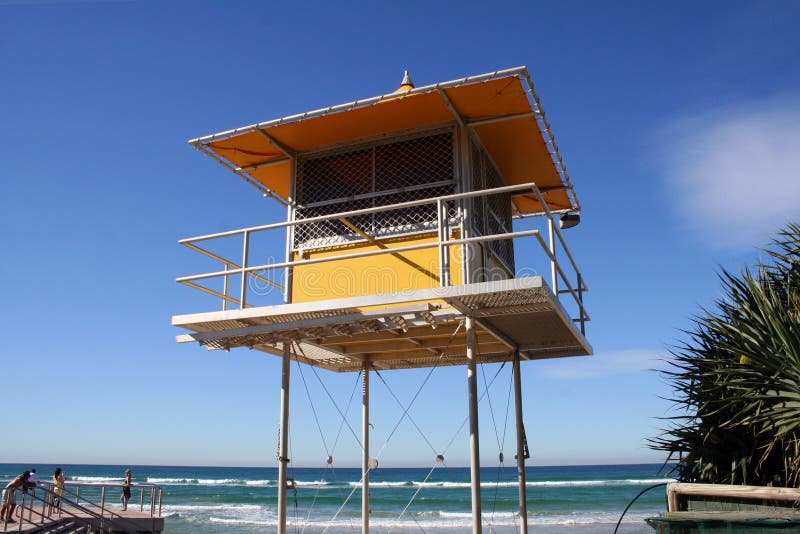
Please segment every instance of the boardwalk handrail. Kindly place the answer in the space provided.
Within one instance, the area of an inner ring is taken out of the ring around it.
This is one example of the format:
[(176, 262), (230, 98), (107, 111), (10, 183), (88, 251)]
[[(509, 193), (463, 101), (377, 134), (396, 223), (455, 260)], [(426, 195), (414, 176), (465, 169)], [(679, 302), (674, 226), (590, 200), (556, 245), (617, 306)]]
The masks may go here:
[[(54, 491), (55, 484), (49, 482), (39, 482), (36, 486), (27, 490), (18, 490), (21, 494), (21, 501), (17, 508), (19, 512), (18, 530), (22, 532), (24, 523), (43, 525), (47, 522), (56, 522), (61, 521), (63, 516), (67, 516), (73, 520), (84, 525), (92, 520), (98, 520), (104, 533), (107, 527), (114, 531), (120, 531), (131, 534), (141, 533), (141, 526), (105, 507), (105, 502), (99, 505), (84, 498), (84, 505), (80, 505), (80, 492), (73, 492), (66, 489), (66, 484), (63, 492), (59, 494)], [(107, 484), (90, 484), (70, 483), (74, 486), (89, 485), (101, 487), (103, 496), (105, 495), (105, 486), (112, 486)], [(3, 531), (8, 529), (8, 519), (3, 517)], [(75, 495), (75, 500), (68, 498), (67, 495)], [(43, 496), (36, 495), (39, 491)], [(41, 503), (40, 509), (36, 503)], [(156, 518), (151, 514), (151, 520)], [(113, 487), (120, 487), (116, 483)], [(151, 531), (156, 531), (154, 526)]]
[[(146, 490), (150, 490), (150, 508), (149, 513), (151, 517), (160, 517), (162, 504), (163, 491), (160, 486), (153, 484), (147, 484), (131, 483), (132, 493), (137, 487), (140, 491), (140, 511), (144, 513), (144, 496)], [(64, 482), (65, 489), (72, 486), (78, 489), (74, 492), (68, 492), (75, 495), (78, 503), (81, 498), (81, 488), (95, 488), (93, 487), (101, 488), (101, 505), (105, 504), (105, 498), (106, 489), (110, 488), (121, 490), (121, 483), (88, 482)], [(54, 485), (51, 481), (42, 483), (49, 485), (51, 489)]]
[[(533, 182), (522, 184), (446, 195), (392, 204), (286, 221), (203, 235), (179, 240), (180, 244), (223, 264), (223, 270), (209, 272), (176, 278), (177, 282), (222, 299), (223, 310), (227, 310), (230, 302), (241, 309), (252, 307), (247, 301), (247, 278), (251, 277), (282, 289), (280, 285), (258, 274), (262, 272), (327, 262), (406, 252), (431, 248), (439, 248), (440, 267), (439, 280), (442, 285), (449, 285), (449, 255), (445, 251), (452, 247), (492, 241), (534, 236), (550, 261), (552, 274), (551, 280), (552, 290), (558, 300), (562, 294), (569, 294), (577, 305), (578, 317), (571, 319), (579, 324), (583, 334), (584, 324), (590, 318), (583, 304), (583, 293), (589, 290), (584, 278), (539, 188)], [(250, 253), (250, 237), (255, 233), (289, 228), (329, 221), (340, 221), (348, 225), (350, 219), (363, 215), (433, 204), (437, 205), (436, 228), (431, 227), (428, 231), (437, 233), (437, 239), (433, 242), (306, 259), (294, 259), (290, 254), (287, 261), (269, 263), (252, 266), (247, 264)], [(537, 230), (514, 231), (503, 233), (472, 236), (459, 239), (449, 239), (450, 220), (444, 203), (499, 194), (515, 196), (531, 193), (535, 195), (543, 207), (550, 228), (549, 245)], [(242, 257), (239, 263), (222, 257), (202, 247), (197, 243), (242, 235)], [(242, 276), (239, 299), (229, 293), (229, 276)], [(196, 282), (214, 278), (223, 278), (223, 291), (219, 292)], [(574, 278), (573, 283), (559, 261), (556, 252), (558, 248), (565, 253)], [(559, 290), (559, 281), (563, 282), (567, 289)]]

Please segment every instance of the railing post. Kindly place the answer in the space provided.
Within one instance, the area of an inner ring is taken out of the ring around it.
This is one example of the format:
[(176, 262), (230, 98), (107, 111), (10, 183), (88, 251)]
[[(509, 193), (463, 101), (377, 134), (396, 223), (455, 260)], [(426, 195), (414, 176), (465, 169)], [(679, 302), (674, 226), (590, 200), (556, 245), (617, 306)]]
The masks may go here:
[(585, 316), (583, 306), (583, 280), (582, 276), (579, 271), (577, 274), (577, 279), (579, 302), (580, 326), (582, 335), (585, 335)]
[[(227, 272), (223, 277), (223, 295), (228, 298), (229, 290), (229, 275), (227, 274), (228, 268), (228, 264), (224, 262), (224, 268), (223, 270)], [(227, 298), (222, 298), (222, 310), (227, 312), (228, 306), (228, 302)]]
[(22, 493), (22, 503), (20, 508), (20, 512), (19, 531), (22, 531), (22, 525), (24, 521), (25, 510), (26, 502), (27, 491), (23, 490)]
[(140, 488), (140, 512), (143, 511), (143, 501), (144, 487)]
[(45, 518), (45, 514), (47, 509), (47, 505), (51, 498), (50, 499), (50, 494), (46, 492), (43, 496), (44, 497), (42, 501), (42, 508), (41, 519), (40, 524), (44, 524)]
[(246, 294), (247, 280), (248, 276), (246, 270), (248, 263), (249, 250), (250, 232), (246, 230), (243, 234), (243, 244), (242, 261), (241, 280), (240, 303), (240, 309), (246, 309)]
[(105, 516), (105, 503), (106, 487), (104, 484), (101, 489), (101, 516)]
[(450, 285), (450, 274), (449, 247), (443, 243), (449, 239), (447, 209), (445, 204), (441, 199), (437, 199), (437, 218), (438, 240), (440, 287), (446, 287)]

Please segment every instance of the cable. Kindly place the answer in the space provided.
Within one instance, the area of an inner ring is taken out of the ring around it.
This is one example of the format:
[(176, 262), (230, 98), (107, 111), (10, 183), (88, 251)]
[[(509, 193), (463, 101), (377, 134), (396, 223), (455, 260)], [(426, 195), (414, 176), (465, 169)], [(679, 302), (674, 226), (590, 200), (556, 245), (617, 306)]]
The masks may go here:
[[(489, 388), (486, 379), (485, 366), (485, 362), (480, 364), (481, 373), (483, 380), (488, 402), (492, 424), (496, 439), (499, 451), (502, 452), (502, 447), (495, 418), (491, 399), (491, 395), (488, 394)], [(478, 353), (478, 357), (480, 356)]]
[[(461, 424), (456, 431), (448, 444), (442, 454), (446, 453), (468, 421), (470, 416), (464, 418)], [(505, 365), (506, 362), (503, 362), (495, 375), (489, 382), (489, 387), (491, 387), (493, 383)], [(483, 390), (485, 391), (479, 396), (478, 402), (480, 403), (487, 392), (487, 390)]]
[[(323, 389), (326, 393), (334, 406), (340, 415), (350, 431), (354, 437), (359, 446), (363, 448), (363, 446), (358, 436), (349, 423), (346, 422), (346, 418), (337, 404), (334, 399), (317, 372), (315, 366), (310, 366), (316, 377)], [(302, 346), (298, 343), (297, 345), (300, 352), (305, 359), (310, 360), (305, 354)]]
[[(339, 412), (342, 417), (333, 447), (329, 449), (319, 420), (317, 412), (306, 381), (304, 375), (300, 362), (296, 360), (297, 366), (301, 376), (310, 406), (311, 406), (314, 417), (327, 457), (331, 459), (339, 440), (345, 421), (345, 416), (340, 410)], [(306, 527), (310, 524), (310, 520), (321, 490), (322, 485), (318, 484), (306, 518), (306, 522), (301, 532), (305, 532)], [(330, 469), (330, 476), (334, 483), (337, 482), (333, 465), (331, 460), (323, 471), (322, 478), (324, 483), (326, 479), (328, 469)], [(356, 378), (355, 384), (349, 399), (345, 414), (349, 412), (352, 401), (361, 373), (360, 371)], [(295, 488), (295, 504), (297, 509), (297, 492)], [(340, 497), (345, 498), (343, 493), (339, 487)], [(302, 352), (302, 348), (297, 342), (298, 350)], [(334, 401), (334, 405), (338, 408)]]
[[(438, 366), (445, 354), (445, 351), (455, 338), (460, 329), (464, 324), (464, 320), (461, 320), (449, 339), (447, 344), (441, 352), (409, 403), (400, 418), (387, 437), (375, 457), (379, 458), (400, 425), (405, 418), (424, 387), (430, 378), (433, 372)], [(331, 523), (323, 530), (323, 534), (325, 533), (344, 508), (358, 487), (357, 484), (350, 493), (345, 501), (332, 518)], [(363, 488), (363, 483), (365, 476), (371, 472), (372, 468), (368, 468), (363, 474), (359, 482)], [(348, 426), (355, 437), (355, 433), (348, 423)], [(357, 439), (360, 446), (361, 442)], [(329, 397), (333, 400), (328, 392)], [(312, 370), (315, 368), (312, 365)], [(320, 380), (320, 383), (325, 387)]]
[[(416, 498), (422, 489), (438, 466), (438, 461), (437, 461), (423, 480), (416, 491), (412, 496), (406, 505), (401, 512), (397, 519), (399, 521), (403, 516), (408, 509), (413, 503)], [(414, 514), (408, 514), (412, 519), (420, 530), (425, 531), (413, 515)], [(388, 532), (390, 534), (391, 532), (391, 527)]]
[(631, 500), (623, 511), (616, 525), (614, 530), (614, 534), (616, 534), (624, 516), (628, 510), (638, 498), (646, 492), (652, 489), (662, 486), (665, 486), (669, 483), (665, 482), (663, 483), (659, 483), (652, 486), (646, 488), (640, 492)]
[(299, 361), (295, 360), (299, 372), (309, 401), (318, 431), (322, 441), (327, 456), (331, 454), (328, 448), (326, 440), (320, 424), (317, 412), (312, 400), (308, 386), (303, 373), (302, 367)]
[(464, 324), (464, 320), (462, 319), (452, 334), (447, 344), (441, 352), (414, 395), (398, 421), (385, 440), (375, 457), (379, 459), (383, 451), (406, 416), (424, 387), (443, 358), (447, 349), (455, 338), (456, 335)]
[[(324, 434), (319, 421), (318, 415), (311, 397), (309, 389), (302, 370), (302, 366), (299, 361), (295, 360), (309, 401), (316, 424), (319, 433), (325, 449), (326, 455), (330, 456), (330, 452), (327, 445)], [(317, 489), (308, 511), (305, 524), (301, 532), (304, 532), (306, 527), (310, 521), (311, 515), (313, 511), (322, 485), (317, 485)], [(295, 504), (297, 509), (297, 492), (295, 487)], [(325, 479), (324, 472), (323, 473), (323, 480)]]
[[(395, 400), (402, 410), (404, 408), (404, 414), (407, 414), (408, 409), (405, 408), (402, 403), (397, 396), (389, 386), (379, 371), (376, 370), (375, 372), (384, 385), (391, 395)], [(431, 443), (410, 414), (408, 414), (408, 418), (417, 430), (420, 435), (430, 448), (434, 454), (434, 455), (438, 455), (438, 452)]]

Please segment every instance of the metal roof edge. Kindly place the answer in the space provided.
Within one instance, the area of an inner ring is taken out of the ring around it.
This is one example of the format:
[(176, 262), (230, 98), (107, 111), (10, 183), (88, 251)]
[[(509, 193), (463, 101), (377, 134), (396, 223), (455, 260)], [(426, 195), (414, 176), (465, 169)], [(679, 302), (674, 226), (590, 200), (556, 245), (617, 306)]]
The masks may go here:
[(526, 65), (513, 68), (495, 71), (488, 73), (466, 77), (454, 80), (432, 84), (397, 93), (392, 92), (377, 96), (297, 114), (254, 124), (196, 138), (190, 139), (188, 143), (195, 146), (206, 144), (245, 133), (270, 127), (326, 115), (332, 113), (368, 106), (386, 100), (434, 91), (440, 89), (457, 86), (469, 83), (476, 83), (509, 76), (520, 76), (529, 77)]

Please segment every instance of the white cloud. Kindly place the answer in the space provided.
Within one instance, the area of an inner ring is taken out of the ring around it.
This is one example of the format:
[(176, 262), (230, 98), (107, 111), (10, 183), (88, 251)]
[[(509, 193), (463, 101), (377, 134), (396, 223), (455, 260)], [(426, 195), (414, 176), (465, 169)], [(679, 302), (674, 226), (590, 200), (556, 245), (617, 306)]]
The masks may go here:
[(800, 217), (800, 98), (783, 96), (760, 101), (753, 101), (676, 119), (664, 128), (659, 135), (659, 155), (671, 202), (688, 229), (694, 232), (705, 243), (720, 248), (736, 249), (764, 245), (772, 233), (789, 220)]
[(538, 374), (543, 378), (554, 380), (575, 380), (590, 379), (618, 375), (627, 375), (664, 367), (664, 357), (662, 353), (651, 349), (627, 349), (597, 354), (588, 357), (548, 360), (546, 365), (543, 361), (538, 370)]

